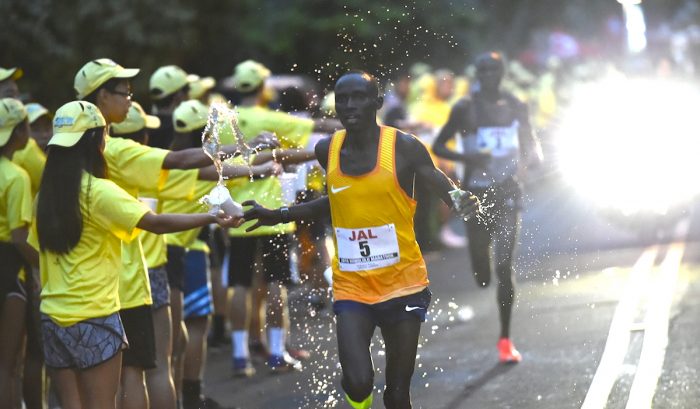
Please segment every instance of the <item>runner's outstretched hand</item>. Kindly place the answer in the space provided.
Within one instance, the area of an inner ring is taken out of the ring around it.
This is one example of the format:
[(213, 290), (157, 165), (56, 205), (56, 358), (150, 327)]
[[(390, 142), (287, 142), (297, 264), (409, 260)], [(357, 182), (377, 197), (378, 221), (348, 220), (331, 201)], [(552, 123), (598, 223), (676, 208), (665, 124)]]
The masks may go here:
[(246, 233), (252, 231), (262, 226), (272, 226), (281, 223), (281, 212), (277, 209), (274, 210), (266, 208), (259, 204), (254, 200), (249, 200), (242, 203), (243, 206), (252, 206), (252, 208), (244, 212), (243, 221), (256, 220), (256, 223), (246, 229)]
[(460, 216), (465, 220), (467, 220), (475, 216), (481, 209), (481, 205), (479, 199), (469, 191), (465, 191), (466, 194), (462, 194), (454, 205), (455, 209)]

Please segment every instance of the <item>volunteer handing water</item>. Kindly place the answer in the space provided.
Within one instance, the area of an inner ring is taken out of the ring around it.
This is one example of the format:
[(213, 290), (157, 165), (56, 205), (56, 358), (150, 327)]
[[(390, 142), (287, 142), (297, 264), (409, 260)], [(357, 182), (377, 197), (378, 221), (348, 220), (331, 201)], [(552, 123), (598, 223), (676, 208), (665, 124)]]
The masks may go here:
[(337, 114), (345, 129), (318, 143), (314, 153), (327, 174), (328, 195), (304, 204), (272, 210), (259, 205), (254, 201), (245, 201), (243, 206), (254, 206), (243, 214), (246, 220), (257, 220), (247, 231), (255, 230), (259, 227), (310, 219), (331, 213), (335, 236), (336, 252), (332, 265), (339, 357), (343, 372), (342, 385), (348, 401), (353, 408), (370, 408), (372, 404), (373, 371), (369, 345), (376, 326), (381, 328), (387, 351), (386, 385), (383, 402), (387, 408), (411, 408), (409, 390), (421, 324), (425, 319), (431, 296), (428, 286), (427, 269), (415, 239), (413, 221), (416, 205), (413, 195), (414, 183), (427, 185), (466, 220), (479, 212), (479, 200), (470, 193), (456, 189), (451, 180), (435, 167), (426, 148), (417, 138), (394, 128), (379, 126), (376, 121), (376, 113), (383, 103), (375, 78), (365, 72), (350, 72), (339, 79), (334, 87)]

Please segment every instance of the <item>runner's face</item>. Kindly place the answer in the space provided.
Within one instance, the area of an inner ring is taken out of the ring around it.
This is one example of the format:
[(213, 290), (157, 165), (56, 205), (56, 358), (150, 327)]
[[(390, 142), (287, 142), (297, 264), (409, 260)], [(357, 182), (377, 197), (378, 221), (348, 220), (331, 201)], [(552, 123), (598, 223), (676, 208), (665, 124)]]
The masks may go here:
[(381, 99), (377, 94), (372, 85), (371, 80), (360, 74), (350, 74), (340, 78), (336, 84), (335, 89), (335, 99), (337, 116), (345, 128), (350, 129), (357, 129), (364, 128), (376, 122), (376, 112), (381, 106)]
[(488, 90), (494, 90), (499, 87), (504, 74), (504, 68), (501, 60), (493, 59), (487, 59), (478, 63), (476, 76), (483, 89)]

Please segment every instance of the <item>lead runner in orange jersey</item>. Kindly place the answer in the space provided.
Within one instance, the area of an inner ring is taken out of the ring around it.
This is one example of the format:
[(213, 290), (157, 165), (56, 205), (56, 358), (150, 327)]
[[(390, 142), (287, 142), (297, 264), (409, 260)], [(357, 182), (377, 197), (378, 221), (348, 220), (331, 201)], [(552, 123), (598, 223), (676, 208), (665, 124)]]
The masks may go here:
[[(429, 284), (426, 266), (415, 238), (413, 224), (416, 202), (413, 198), (415, 184), (426, 184), (450, 206), (454, 205), (449, 193), (455, 187), (451, 180), (436, 168), (425, 146), (416, 138), (397, 129), (377, 125), (376, 113), (383, 103), (376, 79), (365, 72), (353, 71), (342, 76), (335, 85), (336, 112), (345, 129), (318, 143), (315, 148), (316, 157), (327, 172), (327, 195), (316, 200), (287, 208), (267, 209), (250, 200), (243, 205), (254, 206), (243, 215), (246, 220), (258, 219), (250, 230), (262, 226), (310, 219), (325, 214), (331, 215), (336, 253), (332, 263), (338, 348), (342, 372), (342, 386), (352, 408), (371, 408), (374, 370), (369, 347), (376, 326), (381, 329), (386, 349), (386, 385), (383, 398), (386, 409), (411, 409), (409, 386), (414, 369), (419, 332), (430, 302)], [(475, 196), (467, 193), (456, 205), (463, 217), (469, 217), (478, 211), (479, 205)]]

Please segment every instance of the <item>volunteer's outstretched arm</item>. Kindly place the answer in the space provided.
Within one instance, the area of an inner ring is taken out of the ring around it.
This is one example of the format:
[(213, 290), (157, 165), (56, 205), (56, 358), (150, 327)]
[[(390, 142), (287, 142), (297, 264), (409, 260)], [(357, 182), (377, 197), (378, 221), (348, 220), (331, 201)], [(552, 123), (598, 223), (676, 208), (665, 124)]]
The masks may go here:
[[(246, 230), (251, 231), (263, 226), (268, 226), (282, 223), (284, 218), (289, 219), (286, 221), (297, 221), (308, 220), (330, 214), (330, 204), (327, 196), (323, 196), (315, 200), (289, 207), (286, 215), (283, 214), (281, 209), (268, 209), (260, 205), (253, 200), (243, 202), (243, 206), (252, 206), (252, 208), (246, 211), (243, 216), (244, 220), (256, 220), (256, 223)], [(318, 142), (314, 150), (316, 158), (325, 170), (327, 166), (327, 160), (330, 138), (326, 138)]]

